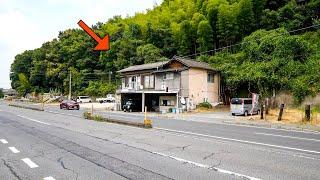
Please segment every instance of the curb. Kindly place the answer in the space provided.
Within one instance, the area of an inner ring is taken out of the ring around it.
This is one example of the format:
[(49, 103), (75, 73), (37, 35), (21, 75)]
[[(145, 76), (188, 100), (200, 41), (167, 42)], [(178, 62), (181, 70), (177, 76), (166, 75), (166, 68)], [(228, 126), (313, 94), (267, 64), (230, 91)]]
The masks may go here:
[(13, 104), (9, 104), (8, 106), (10, 106), (20, 108), (33, 110), (40, 111), (45, 111), (43, 109), (34, 107), (30, 107), (26, 106)]
[(136, 127), (148, 129), (152, 128), (152, 125), (150, 124), (146, 124), (142, 123), (132, 122), (128, 121), (120, 120), (105, 118), (101, 116), (97, 115), (96, 116), (92, 116), (87, 114), (88, 115), (84, 115), (84, 118), (88, 120), (92, 120), (100, 122), (114, 123), (117, 124), (126, 125)]

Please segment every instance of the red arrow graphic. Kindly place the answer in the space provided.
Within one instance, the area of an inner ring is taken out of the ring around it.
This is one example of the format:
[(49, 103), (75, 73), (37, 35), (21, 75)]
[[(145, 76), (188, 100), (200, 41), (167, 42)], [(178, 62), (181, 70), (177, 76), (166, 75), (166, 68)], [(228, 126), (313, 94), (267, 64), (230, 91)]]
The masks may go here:
[(110, 49), (109, 39), (109, 35), (107, 35), (102, 39), (95, 34), (92, 29), (85, 24), (81, 19), (78, 23), (79, 26), (89, 35), (99, 44), (94, 48), (94, 50), (101, 51), (106, 51)]

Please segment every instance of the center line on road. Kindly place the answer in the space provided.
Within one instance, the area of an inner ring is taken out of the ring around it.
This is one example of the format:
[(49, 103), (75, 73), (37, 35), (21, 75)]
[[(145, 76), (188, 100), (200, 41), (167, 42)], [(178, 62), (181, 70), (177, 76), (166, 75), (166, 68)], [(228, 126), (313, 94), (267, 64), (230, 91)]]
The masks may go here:
[(20, 159), (25, 163), (31, 168), (35, 168), (40, 167), (28, 158), (23, 158), (25, 159)]
[(296, 137), (292, 136), (278, 135), (274, 134), (262, 133), (255, 132), (254, 134), (261, 135), (270, 136), (279, 137), (288, 138), (295, 139), (304, 140), (313, 141), (320, 142), (320, 139), (312, 139), (308, 138)]
[(224, 140), (237, 142), (249, 144), (265, 146), (270, 147), (284, 149), (298, 151), (305, 152), (309, 153), (320, 154), (320, 152), (318, 151), (309, 150), (297, 148), (290, 147), (278, 145), (262, 143), (258, 142), (242, 140), (238, 139), (228, 138), (224, 137), (214, 136), (203, 134), (196, 133), (184, 131), (172, 130), (173, 129), (155, 128), (154, 129), (166, 131), (171, 132), (173, 132), (185, 134), (197, 136), (207, 137), (212, 138)]
[(1, 142), (4, 144), (8, 144), (8, 141), (4, 139), (0, 139), (0, 143)]
[(51, 176), (43, 178), (43, 180), (56, 180), (52, 177)]
[(207, 165), (195, 162), (180, 158), (169, 155), (163, 154), (164, 153), (155, 152), (151, 152), (153, 153), (157, 155), (158, 155), (169, 158), (179, 161), (183, 163), (191, 164), (192, 165), (202, 168), (204, 168), (216, 171), (222, 173), (227, 174), (238, 177), (250, 180), (259, 180), (261, 179), (249, 176), (234, 172), (227, 170), (222, 169)]
[(48, 123), (47, 123), (37, 120), (26, 117), (21, 115), (16, 115), (21, 118), (22, 118), (35, 122), (47, 125), (52, 125)]
[(21, 152), (14, 147), (9, 147), (10, 150), (14, 153), (18, 153)]

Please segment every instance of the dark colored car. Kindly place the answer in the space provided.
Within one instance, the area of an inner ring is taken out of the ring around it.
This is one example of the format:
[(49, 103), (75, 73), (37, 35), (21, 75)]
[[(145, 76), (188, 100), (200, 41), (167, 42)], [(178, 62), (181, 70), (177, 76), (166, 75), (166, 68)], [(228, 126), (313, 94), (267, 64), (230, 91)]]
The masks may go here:
[(60, 104), (60, 109), (65, 109), (69, 110), (72, 109), (79, 110), (80, 108), (79, 104), (75, 101), (71, 100), (63, 100)]
[(123, 106), (123, 110), (124, 112), (129, 111), (127, 112), (137, 111), (141, 110), (141, 106), (140, 106), (133, 101), (134, 100), (129, 99)]

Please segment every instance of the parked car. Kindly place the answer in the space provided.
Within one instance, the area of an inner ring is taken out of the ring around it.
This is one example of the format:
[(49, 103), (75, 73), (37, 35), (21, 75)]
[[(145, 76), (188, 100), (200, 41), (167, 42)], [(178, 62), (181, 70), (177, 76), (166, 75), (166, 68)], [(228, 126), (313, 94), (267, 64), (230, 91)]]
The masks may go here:
[(259, 114), (260, 112), (260, 107), (258, 103), (255, 103), (253, 106), (252, 98), (235, 98), (231, 99), (231, 108), (230, 106), (231, 114), (234, 115), (242, 115), (247, 116), (250, 114)]
[(92, 99), (88, 96), (78, 96), (76, 101), (79, 103), (91, 103), (92, 101)]
[(73, 109), (78, 110), (80, 109), (80, 105), (75, 101), (71, 100), (63, 100), (60, 104), (60, 109), (66, 109), (68, 110)]
[(113, 94), (109, 94), (104, 98), (97, 98), (96, 101), (101, 103), (114, 102), (115, 102), (116, 98), (115, 100), (115, 95)]
[(141, 110), (139, 105), (134, 101), (131, 99), (129, 99), (123, 106), (123, 111), (125, 112), (129, 111), (127, 112), (137, 111)]

